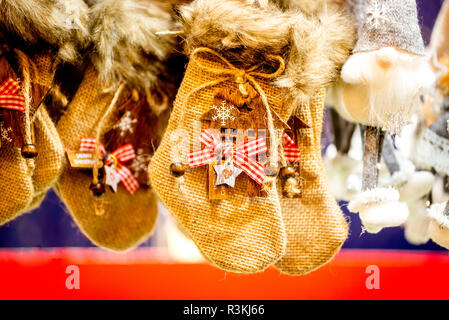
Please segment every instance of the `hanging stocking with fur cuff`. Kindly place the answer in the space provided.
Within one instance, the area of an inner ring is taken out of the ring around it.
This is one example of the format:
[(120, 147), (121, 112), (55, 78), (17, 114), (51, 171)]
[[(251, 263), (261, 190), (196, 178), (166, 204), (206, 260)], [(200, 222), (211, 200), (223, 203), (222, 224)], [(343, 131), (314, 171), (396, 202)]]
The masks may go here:
[[(282, 167), (279, 174), (278, 193), (281, 204), (282, 215), (287, 235), (287, 244), (286, 253), (275, 265), (281, 272), (291, 275), (300, 275), (314, 271), (330, 261), (340, 249), (347, 237), (348, 227), (344, 217), (330, 190), (323, 166), (321, 155), (321, 140), (324, 112), (324, 104), (326, 88), (336, 77), (340, 68), (347, 58), (354, 43), (354, 30), (350, 17), (337, 6), (323, 6), (322, 2), (320, 10), (312, 14), (295, 10), (284, 11), (294, 15), (296, 20), (291, 37), (291, 52), (287, 65), (286, 74), (275, 83), (283, 88), (287, 103), (291, 106), (288, 123), (290, 127), (286, 132), (294, 142), (283, 144), (281, 161)], [(301, 155), (300, 161), (291, 155), (296, 145)]]
[[(86, 22), (83, 9), (87, 6), (80, 0), (73, 0), (57, 3), (46, 1), (11, 0), (2, 2), (0, 9), (0, 43), (4, 44), (0, 51), (0, 72), (17, 81), (19, 92), (11, 92), (13, 97), (22, 96), (24, 100), (24, 111), (1, 111), (2, 115), (2, 147), (0, 147), (0, 154), (6, 153), (5, 160), (0, 156), (1, 185), (6, 182), (0, 206), (0, 225), (40, 204), (46, 192), (56, 180), (60, 172), (64, 155), (63, 148), (52, 122), (48, 116), (44, 100), (52, 85), (55, 66), (61, 62), (75, 62), (77, 47), (83, 43), (86, 33), (81, 21)], [(80, 26), (69, 26), (66, 21), (76, 20)], [(42, 19), (43, 15), (53, 19)]]
[(78, 154), (91, 155), (87, 170), (70, 166), (85, 162), (66, 162), (63, 172), (55, 188), (82, 232), (96, 245), (116, 251), (123, 251), (135, 247), (148, 238), (154, 227), (157, 216), (157, 200), (149, 185), (146, 170), (151, 157), (160, 140), (174, 94), (175, 81), (169, 76), (164, 63), (175, 49), (175, 42), (170, 38), (158, 38), (155, 33), (171, 29), (171, 17), (169, 13), (150, 1), (129, 1), (105, 0), (98, 1), (90, 9), (91, 26), (93, 43), (88, 56), (89, 62), (80, 86), (57, 124), (57, 129), (69, 156)]
[[(13, 52), (5, 54), (18, 66), (24, 80), (21, 85), (25, 88), (16, 97), (24, 96), (24, 118), (20, 113), (15, 115), (16, 120), (4, 116), (1, 128), (3, 145), (0, 149), (1, 153), (6, 152), (5, 161), (3, 161), (0, 170), (5, 174), (2, 183), (10, 184), (3, 187), (4, 192), (1, 205), (0, 222), (2, 224), (27, 211), (35, 197), (45, 193), (56, 180), (60, 171), (64, 155), (63, 149), (53, 124), (47, 114), (45, 107), (41, 103), (49, 89), (52, 77), (46, 73), (51, 69), (50, 60), (44, 57), (34, 57), (39, 67), (18, 49)], [(7, 61), (5, 56), (3, 56), (0, 70), (8, 74), (8, 79), (16, 79), (15, 73)], [(31, 146), (35, 149), (40, 150), (33, 158), (24, 158), (24, 152)], [(10, 158), (12, 149), (17, 149), (15, 158), (10, 164), (6, 158)], [(25, 133), (24, 138), (17, 141), (18, 136), (17, 132)], [(17, 142), (22, 146), (22, 152), (17, 146)], [(25, 147), (22, 141), (29, 141)], [(49, 67), (41, 69), (42, 66)], [(23, 121), (16, 121), (23, 118)], [(48, 63), (38, 63), (43, 61)], [(10, 134), (15, 131), (15, 135)], [(9, 190), (13, 191), (10, 195)], [(1, 104), (6, 107), (6, 104)]]
[(330, 261), (337, 253), (347, 238), (348, 228), (346, 221), (336, 201), (329, 189), (329, 185), (326, 177), (321, 159), (321, 138), (323, 119), (325, 89), (322, 89), (312, 100), (309, 104), (302, 105), (299, 110), (300, 118), (311, 124), (311, 128), (302, 128), (297, 131), (297, 144), (301, 152), (301, 158), (299, 174), (300, 182), (300, 195), (295, 198), (289, 198), (280, 193), (283, 220), (286, 227), (288, 241), (286, 254), (282, 258), (275, 266), (285, 273), (292, 275), (300, 275), (312, 272)]
[[(245, 273), (260, 272), (281, 258), (285, 251), (286, 238), (274, 177), (277, 172), (277, 147), (290, 112), (282, 99), (281, 90), (270, 84), (284, 72), (284, 60), (281, 56), (287, 54), (292, 17), (284, 14), (274, 7), (262, 8), (240, 1), (196, 0), (191, 5), (180, 7), (187, 52), (190, 56), (190, 61), (176, 99), (167, 130), (160, 146), (150, 164), (150, 175), (153, 187), (160, 198), (210, 263), (227, 271)], [(254, 150), (253, 157), (244, 150)]]

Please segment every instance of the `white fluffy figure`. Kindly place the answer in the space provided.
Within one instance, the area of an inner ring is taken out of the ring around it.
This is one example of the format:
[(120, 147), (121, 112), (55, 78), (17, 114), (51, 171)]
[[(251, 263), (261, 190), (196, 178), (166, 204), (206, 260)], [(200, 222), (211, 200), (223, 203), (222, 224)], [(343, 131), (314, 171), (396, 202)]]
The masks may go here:
[(404, 236), (408, 242), (414, 245), (421, 245), (427, 243), (430, 239), (429, 231), (429, 227), (431, 220), (427, 213), (427, 202), (425, 198), (422, 198), (411, 202), (408, 202), (408, 206), (410, 211), (410, 215), (405, 225), (405, 229)]
[(363, 192), (348, 204), (348, 209), (352, 212), (358, 212), (363, 225), (367, 232), (372, 233), (379, 233), (383, 228), (400, 226), (406, 222), (409, 216), (409, 211), (407, 205), (404, 203), (399, 201), (400, 196), (398, 191), (393, 188), (377, 188)]
[(430, 193), (434, 184), (435, 178), (433, 174), (427, 171), (415, 171), (415, 167), (410, 162), (410, 167), (408, 169), (402, 170), (392, 177), (393, 184), (398, 190), (400, 194), (400, 200), (406, 203), (409, 209), (410, 214), (405, 224), (405, 237), (408, 242), (415, 245), (419, 245), (427, 243), (430, 237), (429, 236), (428, 229), (430, 222), (427, 212), (426, 196)]
[(390, 47), (386, 47), (375, 51), (356, 53), (349, 58), (343, 67), (341, 75), (341, 80), (337, 85), (333, 93), (336, 110), (348, 120), (370, 126), (381, 128), (392, 133), (399, 134), (403, 126), (409, 123), (411, 117), (418, 107), (420, 95), (432, 86), (435, 81), (435, 77), (426, 57), (412, 54)]
[(427, 195), (431, 192), (435, 179), (434, 175), (430, 172), (426, 171), (416, 171), (415, 167), (411, 161), (398, 156), (400, 167), (400, 171), (396, 172), (386, 181), (382, 184), (395, 187), (399, 192), (401, 201), (409, 203), (409, 202), (413, 202)]

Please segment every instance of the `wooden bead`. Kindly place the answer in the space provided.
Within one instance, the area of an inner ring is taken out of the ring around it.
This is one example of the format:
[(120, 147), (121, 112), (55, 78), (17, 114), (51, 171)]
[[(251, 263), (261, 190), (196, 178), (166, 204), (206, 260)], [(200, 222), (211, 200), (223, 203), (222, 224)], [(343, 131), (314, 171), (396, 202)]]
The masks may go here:
[(282, 179), (286, 179), (290, 178), (294, 176), (296, 172), (295, 168), (291, 166), (285, 166), (287, 167), (283, 167), (280, 171), (280, 178)]
[(264, 168), (264, 172), (266, 176), (270, 177), (274, 177), (277, 176), (278, 172), (278, 167), (272, 166), (268, 166)]
[(176, 177), (180, 177), (184, 175), (185, 173), (185, 167), (183, 164), (179, 163), (173, 163), (170, 165), (170, 169), (172, 176)]
[(99, 197), (103, 195), (105, 192), (106, 191), (105, 184), (101, 183), (95, 183), (97, 184), (92, 183), (90, 186), (90, 189), (95, 197)]
[(28, 159), (35, 158), (37, 157), (38, 153), (36, 146), (33, 144), (28, 144), (24, 146), (23, 145), (21, 152), (21, 153), (23, 157)]

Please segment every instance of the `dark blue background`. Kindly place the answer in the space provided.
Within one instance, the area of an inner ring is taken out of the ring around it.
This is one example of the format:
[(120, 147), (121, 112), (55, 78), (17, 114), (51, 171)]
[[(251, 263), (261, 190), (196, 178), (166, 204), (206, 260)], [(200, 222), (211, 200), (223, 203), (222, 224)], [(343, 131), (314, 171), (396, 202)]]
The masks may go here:
[[(28, 214), (22, 216), (4, 226), (0, 227), (0, 247), (79, 247), (92, 246), (91, 242), (81, 233), (57, 196), (51, 191), (40, 208)], [(350, 226), (350, 235), (344, 246), (346, 248), (367, 248), (398, 249), (433, 250), (443, 250), (439, 247), (431, 242), (423, 246), (414, 246), (407, 243), (403, 236), (403, 228), (394, 228), (386, 229), (375, 235), (365, 233), (361, 235), (361, 226), (358, 215), (352, 214), (345, 212), (351, 221)], [(428, 43), (433, 25), (436, 17), (444, 0), (418, 0), (419, 16), (425, 41)], [(151, 246), (151, 238), (142, 246)]]

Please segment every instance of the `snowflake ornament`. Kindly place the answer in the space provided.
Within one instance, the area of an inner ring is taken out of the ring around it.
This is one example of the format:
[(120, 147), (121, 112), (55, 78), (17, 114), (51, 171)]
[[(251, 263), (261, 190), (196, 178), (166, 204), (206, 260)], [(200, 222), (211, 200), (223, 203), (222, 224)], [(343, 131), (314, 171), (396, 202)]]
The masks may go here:
[(222, 121), (221, 125), (224, 126), (226, 125), (226, 121), (229, 120), (235, 121), (235, 117), (231, 115), (231, 111), (236, 108), (232, 105), (227, 105), (226, 101), (222, 101), (222, 102), (221, 106), (216, 106), (215, 105), (210, 109), (214, 109), (216, 111), (216, 115), (211, 117), (213, 121), (220, 120)]
[(387, 23), (389, 20), (387, 15), (388, 13), (388, 7), (384, 4), (386, 3), (380, 3), (376, 1), (372, 4), (372, 8), (368, 9), (366, 13), (366, 23), (370, 25), (371, 27), (375, 29), (379, 29), (380, 28), (382, 24)]
[(127, 132), (132, 133), (134, 132), (134, 124), (137, 123), (137, 120), (131, 118), (131, 113), (130, 111), (126, 111), (124, 115), (120, 120), (119, 123), (115, 124), (113, 128), (119, 128), (120, 130), (120, 136), (123, 137)]
[(142, 171), (146, 171), (148, 166), (149, 161), (151, 160), (151, 156), (147, 154), (144, 153), (144, 149), (140, 148), (137, 151), (136, 156), (130, 167), (134, 173), (134, 177), (139, 178), (138, 177)]

